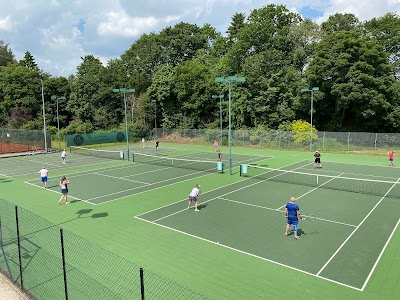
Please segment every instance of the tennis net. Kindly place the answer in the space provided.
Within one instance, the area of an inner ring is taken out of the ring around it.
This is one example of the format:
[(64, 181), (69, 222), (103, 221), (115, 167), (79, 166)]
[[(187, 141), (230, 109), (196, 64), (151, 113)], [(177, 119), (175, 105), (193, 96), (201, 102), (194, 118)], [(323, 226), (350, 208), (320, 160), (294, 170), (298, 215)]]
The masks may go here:
[(124, 158), (124, 153), (123, 151), (109, 150), (105, 150), (88, 148), (75, 146), (70, 146), (70, 153), (75, 154), (88, 156), (101, 158), (108, 159), (119, 160), (123, 160)]
[(179, 158), (160, 156), (146, 154), (140, 153), (133, 153), (132, 157), (134, 162), (152, 164), (169, 167), (173, 167), (209, 172), (216, 172), (223, 173), (223, 163), (214, 161), (194, 160)]
[(400, 199), (400, 184), (399, 180), (389, 181), (346, 177), (341, 174), (335, 176), (300, 172), (287, 170), (269, 168), (251, 165), (240, 165), (240, 175), (246, 177), (262, 180), (286, 183), (312, 187), (342, 191), (372, 195)]

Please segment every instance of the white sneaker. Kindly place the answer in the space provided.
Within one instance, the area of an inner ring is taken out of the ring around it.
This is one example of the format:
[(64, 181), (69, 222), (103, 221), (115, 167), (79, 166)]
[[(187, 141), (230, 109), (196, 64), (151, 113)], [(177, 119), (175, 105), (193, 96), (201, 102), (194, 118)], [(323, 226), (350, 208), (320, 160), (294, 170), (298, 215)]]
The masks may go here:
[(199, 211), (196, 207), (195, 212), (199, 212)]

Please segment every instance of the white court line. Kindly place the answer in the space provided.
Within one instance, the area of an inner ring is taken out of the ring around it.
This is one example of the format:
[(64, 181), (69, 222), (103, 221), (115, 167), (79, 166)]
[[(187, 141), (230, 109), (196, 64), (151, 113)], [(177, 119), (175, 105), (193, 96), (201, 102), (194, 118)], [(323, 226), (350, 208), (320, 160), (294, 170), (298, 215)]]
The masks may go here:
[[(175, 183), (164, 185), (162, 186), (157, 188), (145, 191), (138, 193), (132, 195), (132, 194), (113, 199), (96, 204), (94, 205), (98, 205), (110, 202), (133, 196), (158, 189), (161, 188), (172, 185), (177, 184), (177, 182), (173, 182)], [(188, 174), (164, 180), (149, 184), (147, 186), (155, 185), (163, 182), (184, 177), (184, 178), (190, 176), (206, 172), (207, 171), (199, 171), (197, 172)], [(88, 200), (93, 200), (118, 194), (137, 189), (141, 188), (143, 187), (138, 187), (130, 189), (129, 189), (109, 194), (100, 196), (93, 198), (92, 198)], [(185, 180), (179, 182), (181, 182), (188, 181), (194, 179), (206, 176), (215, 174), (216, 173), (213, 173), (209, 174), (205, 174), (202, 176), (192, 177)], [(143, 174), (154, 172), (154, 170), (151, 171), (142, 173)], [(178, 167), (180, 166), (176, 167), (171, 166), (166, 168), (180, 168)], [(133, 174), (136, 175), (138, 174)], [(128, 177), (130, 176), (125, 176)]]
[(111, 178), (125, 181), (134, 182), (143, 184), (148, 185), (150, 185), (150, 183), (144, 182), (133, 180), (127, 179), (124, 177), (118, 177), (104, 174), (96, 172), (90, 174), (94, 174), (97, 175)]
[[(24, 175), (37, 174), (37, 171), (29, 170), (28, 171), (13, 173), (8, 176), (10, 177), (14, 177)], [(57, 172), (61, 170), (62, 169), (68, 170), (77, 168), (77, 166), (75, 165), (71, 165), (67, 163), (66, 165), (61, 165), (57, 167), (58, 168), (53, 171), (56, 172)], [(81, 174), (90, 173), (94, 171), (98, 171), (100, 169), (94, 169), (96, 170), (88, 171), (77, 172), (73, 173), (68, 173), (71, 175), (77, 174)], [(103, 162), (92, 162), (94, 163), (89, 163), (78, 166), (80, 167), (84, 167), (92, 165), (97, 165)], [(114, 169), (119, 167), (117, 166), (115, 167), (108, 167), (103, 169), (103, 170), (110, 169)]]
[[(247, 203), (242, 202), (234, 200), (233, 200), (220, 197), (217, 198), (226, 201), (228, 201), (244, 205), (251, 206), (255, 207), (269, 210), (281, 213), (284, 212), (273, 208), (264, 207), (259, 205), (258, 205)], [(353, 227), (357, 227), (356, 225), (340, 222), (337, 221), (320, 218), (315, 218), (318, 220), (333, 223), (337, 224), (342, 225)], [(307, 217), (307, 215), (303, 215), (301, 216)]]
[(400, 223), (400, 219), (399, 219), (396, 225), (393, 230), (384, 246), (375, 263), (373, 267), (363, 285), (361, 289), (361, 291), (364, 291), (365, 288), (376, 267), (388, 245), (391, 239)]
[[(183, 201), (187, 201), (187, 198), (186, 198), (182, 200), (179, 200), (175, 202), (159, 207), (146, 212), (138, 215), (136, 216), (141, 216), (149, 213), (152, 212), (162, 209), (169, 206), (174, 205)], [(207, 192), (203, 193), (204, 194), (210, 193), (217, 190), (222, 189), (220, 188), (222, 187), (217, 187), (219, 188), (216, 188)], [(221, 188), (224, 188), (228, 187), (232, 185), (236, 185), (239, 182), (235, 182), (227, 185)], [(294, 164), (299, 163), (297, 162), (293, 163), (283, 167), (288, 167)], [(251, 179), (251, 177), (247, 178), (246, 178), (241, 181), (238, 181), (240, 182)], [(310, 164), (309, 162), (308, 164)], [(301, 167), (303, 167), (302, 165)], [(295, 169), (297, 169), (296, 167)]]
[[(92, 198), (90, 200), (98, 199), (109, 196), (133, 190), (158, 184), (167, 181), (169, 181), (181, 178), (185, 178), (194, 174), (200, 173), (204, 173), (203, 171), (199, 171), (201, 172), (192, 173), (180, 176), (167, 179), (146, 185), (147, 186), (142, 186), (124, 190), (117, 192)], [(132, 194), (118, 198), (107, 201), (105, 201), (98, 204), (101, 204), (109, 202), (128, 197), (137, 195), (143, 193), (143, 192), (139, 192), (141, 193)], [(180, 181), (181, 182), (192, 180), (197, 178), (212, 175), (215, 173), (208, 173), (201, 176), (188, 178), (188, 179)], [(173, 185), (178, 183), (179, 182), (174, 182), (174, 183), (166, 185), (153, 189), (144, 191), (145, 192), (147, 192), (167, 186)]]
[(385, 194), (370, 211), (365, 217), (353, 231), (348, 237), (339, 247), (330, 258), (319, 271), (317, 274), (318, 275), (320, 274), (339, 252), (350, 239), (354, 234), (366, 220), (376, 208), (384, 199), (389, 192), (393, 189), (398, 182), (399, 182), (400, 178), (391, 186), (391, 187)]
[[(72, 198), (80, 201), (89, 203), (90, 204), (94, 204), (90, 202), (73, 196), (70, 196), (68, 193), (68, 198)], [(31, 185), (38, 188), (43, 189), (43, 188), (35, 184), (25, 181), (23, 182), (30, 185)], [(53, 192), (55, 193), (60, 194), (62, 193), (46, 188), (45, 190), (48, 191)]]
[[(341, 174), (340, 174), (336, 176), (324, 183), (316, 187), (302, 195), (296, 198), (297, 199), (299, 199), (312, 192), (324, 185), (337, 178), (343, 174), (342, 172)], [(279, 210), (285, 207), (286, 205), (286, 204), (282, 206), (277, 209), (278, 210)], [(288, 184), (292, 184), (296, 185), (296, 183), (290, 183)], [(313, 176), (315, 175), (310, 174)]]
[[(377, 180), (377, 181), (381, 180), (380, 178), (388, 179), (392, 179), (393, 182), (393, 179), (397, 180), (397, 177), (381, 176), (372, 175), (360, 173), (347, 172), (343, 172), (342, 174), (351, 175), (365, 176), (369, 177), (366, 179), (371, 180)], [(322, 171), (325, 173), (320, 175), (322, 176), (326, 176), (324, 175), (331, 176), (326, 174), (327, 173), (341, 173), (337, 171), (330, 171), (325, 169)], [(305, 169), (303, 170), (309, 171), (309, 169)], [(372, 167), (376, 167), (374, 166), (369, 166)], [(363, 166), (367, 166), (369, 165), (365, 165)], [(356, 179), (358, 178), (353, 178)], [(375, 178), (377, 179), (374, 179)]]
[(340, 282), (335, 281), (331, 279), (320, 276), (306, 271), (277, 262), (273, 260), (269, 259), (250, 253), (225, 245), (195, 235), (179, 230), (170, 227), (141, 218), (139, 216), (135, 216), (136, 219), (150, 223), (150, 224), (159, 226), (163, 228), (171, 230), (179, 233), (211, 243), (237, 252), (243, 254), (262, 260), (293, 270), (321, 279), (349, 288), (359, 291), (361, 291), (360, 289)]
[[(220, 196), (219, 197), (231, 194), (249, 187), (262, 183), (269, 180), (271, 178), (272, 178), (282, 175), (281, 174), (274, 176), (269, 178), (269, 179), (261, 181), (258, 181), (254, 183), (238, 189), (232, 191), (224, 194)], [(184, 211), (187, 209), (183, 209), (166, 216), (165, 216), (154, 221), (155, 222), (169, 217)], [(207, 203), (214, 200), (218, 199), (218, 197), (217, 197), (201, 202), (203, 203)], [(247, 179), (251, 179), (253, 177), (251, 177)], [(296, 167), (294, 170), (297, 169)], [(222, 187), (225, 188), (226, 186)]]
[[(374, 167), (385, 168), (389, 168), (387, 164), (386, 163), (385, 161), (385, 166), (379, 165), (371, 165), (363, 164), (342, 162), (326, 161), (324, 159), (324, 163), (340, 164), (347, 165), (355, 165), (359, 166)], [(387, 157), (386, 159), (388, 159)]]

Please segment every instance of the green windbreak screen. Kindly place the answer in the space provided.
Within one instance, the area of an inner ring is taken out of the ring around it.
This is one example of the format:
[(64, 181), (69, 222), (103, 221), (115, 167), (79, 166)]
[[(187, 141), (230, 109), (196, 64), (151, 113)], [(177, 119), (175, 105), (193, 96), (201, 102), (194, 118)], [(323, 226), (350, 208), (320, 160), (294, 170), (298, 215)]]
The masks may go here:
[(89, 145), (109, 143), (113, 143), (122, 142), (126, 141), (126, 134), (123, 132), (110, 132), (106, 133), (83, 134), (67, 135), (66, 139), (67, 143), (67, 147), (72, 146), (78, 146)]

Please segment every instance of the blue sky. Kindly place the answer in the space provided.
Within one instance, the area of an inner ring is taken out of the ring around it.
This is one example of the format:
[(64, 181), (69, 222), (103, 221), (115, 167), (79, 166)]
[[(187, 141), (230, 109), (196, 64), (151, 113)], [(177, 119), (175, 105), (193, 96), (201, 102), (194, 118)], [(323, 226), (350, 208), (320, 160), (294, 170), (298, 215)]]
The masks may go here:
[(18, 60), (22, 59), (26, 51), (30, 52), (34, 57), (40, 68), (55, 76), (67, 76), (76, 73), (76, 68), (81, 62), (81, 57), (88, 54), (92, 54), (106, 64), (109, 59), (118, 58), (144, 33), (157, 32), (168, 26), (173, 26), (177, 23), (182, 22), (194, 23), (200, 26), (209, 23), (224, 35), (230, 23), (232, 15), (239, 12), (249, 15), (252, 10), (260, 8), (269, 4), (283, 4), (290, 10), (312, 19), (319, 24), (335, 13), (351, 13), (355, 15), (362, 21), (381, 16), (389, 12), (400, 14), (400, 0), (370, 0), (363, 2), (352, 0), (305, 0), (301, 1), (285, 0), (268, 1), (254, 0), (112, 0), (13, 0), (0, 0), (0, 39), (9, 44), (13, 52)]

